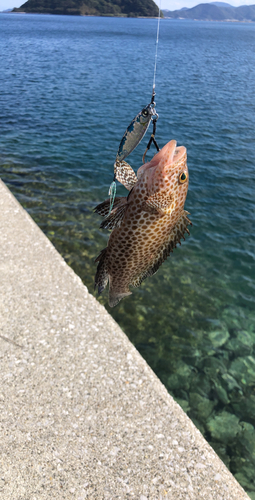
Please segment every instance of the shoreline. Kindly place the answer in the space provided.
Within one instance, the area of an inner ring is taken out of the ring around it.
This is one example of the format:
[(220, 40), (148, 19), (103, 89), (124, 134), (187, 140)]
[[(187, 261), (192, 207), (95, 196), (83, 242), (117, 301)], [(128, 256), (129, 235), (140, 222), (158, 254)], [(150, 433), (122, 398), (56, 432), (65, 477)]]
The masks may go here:
[[(33, 12), (17, 11), (9, 11), (11, 12), (0, 11), (0, 14), (17, 14), (40, 15), (64, 16), (75, 17), (105, 17), (109, 18), (138, 19), (158, 19), (157, 17), (141, 16), (129, 16), (124, 14), (119, 16), (107, 14), (107, 15), (101, 14), (103, 15), (94, 15), (88, 14), (90, 15), (79, 14), (81, 15), (75, 14), (61, 14)], [(186, 21), (199, 22), (230, 23), (234, 23), (251, 24), (255, 23), (255, 21), (251, 20), (246, 20), (228, 19), (222, 20), (198, 19), (176, 18), (167, 17), (163, 17), (159, 19), (162, 21)]]

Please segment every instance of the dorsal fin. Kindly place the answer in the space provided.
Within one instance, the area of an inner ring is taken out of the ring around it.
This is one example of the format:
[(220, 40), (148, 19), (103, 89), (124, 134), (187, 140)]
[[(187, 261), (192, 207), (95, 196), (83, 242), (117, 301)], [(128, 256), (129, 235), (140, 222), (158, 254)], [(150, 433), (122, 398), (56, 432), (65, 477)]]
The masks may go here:
[(185, 241), (185, 232), (189, 233), (187, 226), (192, 224), (188, 217), (188, 212), (183, 210), (183, 213), (179, 220), (174, 227), (169, 235), (169, 237), (162, 246), (159, 251), (153, 263), (150, 262), (149, 267), (145, 269), (132, 281), (131, 285), (135, 287), (139, 287), (142, 282), (148, 277), (154, 275), (162, 264), (167, 258), (177, 245), (177, 243), (181, 244), (180, 240), (182, 237)]
[(108, 275), (107, 264), (106, 255), (107, 257), (107, 248), (103, 249), (95, 260), (95, 262), (98, 262), (97, 270), (96, 272), (94, 289), (98, 288), (98, 294), (100, 295), (107, 285), (109, 277)]

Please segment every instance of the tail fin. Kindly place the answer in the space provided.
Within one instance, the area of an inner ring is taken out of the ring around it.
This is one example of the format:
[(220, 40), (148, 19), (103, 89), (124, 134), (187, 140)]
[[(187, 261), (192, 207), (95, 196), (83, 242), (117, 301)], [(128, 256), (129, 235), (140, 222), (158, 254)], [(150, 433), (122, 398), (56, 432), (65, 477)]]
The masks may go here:
[(110, 277), (109, 284), (109, 300), (108, 302), (110, 307), (114, 307), (115, 306), (119, 303), (121, 299), (127, 296), (133, 294), (130, 291), (128, 286), (122, 285), (117, 281), (117, 282)]
[(132, 294), (132, 292), (116, 293), (112, 293), (110, 290), (109, 295), (109, 305), (110, 307), (114, 307), (119, 303), (121, 299), (127, 296)]
[(101, 251), (99, 255), (94, 262), (98, 262), (97, 271), (96, 270), (95, 280), (95, 284), (94, 289), (98, 288), (98, 294), (100, 295), (103, 291), (107, 285), (109, 277), (108, 274), (106, 256), (107, 258), (107, 247)]

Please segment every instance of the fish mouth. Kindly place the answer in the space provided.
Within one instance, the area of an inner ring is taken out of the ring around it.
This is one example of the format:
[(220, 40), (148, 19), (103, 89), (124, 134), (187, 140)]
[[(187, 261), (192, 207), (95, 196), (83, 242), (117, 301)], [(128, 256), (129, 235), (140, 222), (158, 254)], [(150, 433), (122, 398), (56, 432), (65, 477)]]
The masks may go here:
[(176, 163), (180, 161), (185, 157), (186, 153), (186, 147), (182, 146), (177, 147), (177, 141), (171, 140), (154, 156), (150, 162), (146, 163), (139, 168), (137, 172), (138, 179), (144, 172), (144, 171), (149, 169), (153, 167), (159, 167), (163, 168), (170, 167), (175, 167)]

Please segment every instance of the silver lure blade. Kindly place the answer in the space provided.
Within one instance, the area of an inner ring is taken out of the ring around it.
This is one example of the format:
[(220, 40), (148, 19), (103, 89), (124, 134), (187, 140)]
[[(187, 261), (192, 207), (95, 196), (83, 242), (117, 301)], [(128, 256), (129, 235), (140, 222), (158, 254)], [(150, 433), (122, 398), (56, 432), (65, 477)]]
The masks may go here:
[(149, 126), (152, 116), (156, 114), (153, 104), (149, 104), (134, 118), (126, 130), (120, 143), (117, 155), (115, 160), (121, 161), (125, 159), (137, 146), (140, 142), (145, 134)]

